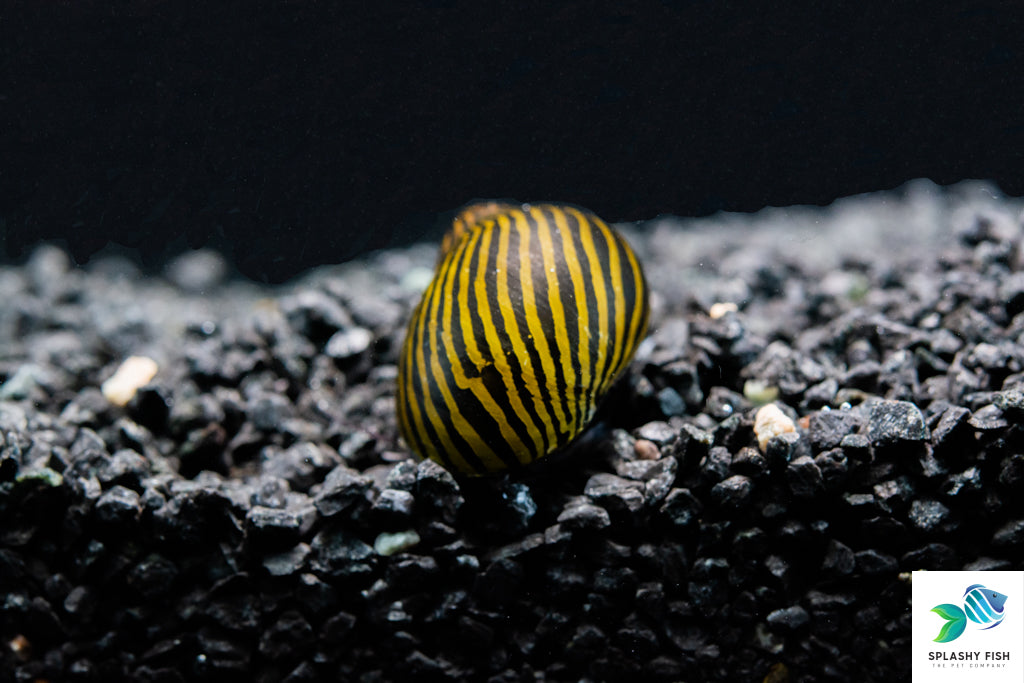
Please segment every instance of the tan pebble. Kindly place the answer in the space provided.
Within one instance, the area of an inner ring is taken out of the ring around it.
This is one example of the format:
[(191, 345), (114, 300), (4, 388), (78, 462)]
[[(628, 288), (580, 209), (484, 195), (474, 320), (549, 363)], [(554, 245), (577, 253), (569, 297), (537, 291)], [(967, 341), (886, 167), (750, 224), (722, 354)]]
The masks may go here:
[(124, 406), (133, 398), (138, 389), (148, 384), (158, 372), (158, 365), (153, 359), (142, 356), (131, 356), (124, 361), (110, 378), (102, 384), (101, 391), (105, 398), (114, 405)]
[(794, 423), (778, 406), (773, 403), (764, 406), (759, 409), (755, 417), (754, 431), (761, 450), (765, 452), (770, 438), (784, 433), (796, 431)]
[(658, 446), (650, 440), (642, 439), (638, 439), (634, 445), (634, 452), (638, 459), (643, 460), (657, 460), (660, 456), (660, 452)]
[(718, 302), (711, 305), (709, 309), (709, 316), (713, 319), (718, 319), (731, 312), (737, 312), (738, 308), (737, 304), (730, 302)]
[(790, 675), (787, 667), (782, 662), (777, 662), (771, 666), (767, 674), (763, 680), (763, 683), (789, 683), (790, 679)]
[(23, 635), (17, 634), (8, 642), (8, 646), (11, 651), (19, 660), (24, 662), (30, 660), (32, 656), (32, 647), (30, 641)]

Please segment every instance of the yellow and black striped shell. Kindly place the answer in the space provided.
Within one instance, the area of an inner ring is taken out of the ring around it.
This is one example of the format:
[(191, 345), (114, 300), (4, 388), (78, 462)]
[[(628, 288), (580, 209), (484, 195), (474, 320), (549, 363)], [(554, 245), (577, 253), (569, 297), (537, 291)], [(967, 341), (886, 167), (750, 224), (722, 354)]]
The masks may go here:
[(478, 476), (527, 464), (563, 448), (584, 430), (599, 402), (629, 361), (646, 332), (649, 314), (648, 293), (641, 265), (624, 239), (591, 212), (567, 206), (486, 203), (470, 205), (459, 214), (445, 238), (434, 276), (411, 318), (399, 363), (396, 411), (402, 435), (413, 450), (456, 472)]

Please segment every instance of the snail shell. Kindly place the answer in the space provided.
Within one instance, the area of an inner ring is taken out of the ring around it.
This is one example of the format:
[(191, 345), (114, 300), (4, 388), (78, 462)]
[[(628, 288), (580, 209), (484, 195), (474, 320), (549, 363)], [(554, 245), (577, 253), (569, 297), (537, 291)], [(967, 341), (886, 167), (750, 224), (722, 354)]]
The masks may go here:
[(414, 451), (458, 473), (482, 475), (522, 466), (563, 448), (584, 431), (602, 397), (630, 361), (647, 328), (649, 310), (647, 286), (638, 259), (623, 238), (592, 213), (570, 206), (487, 203), (470, 205), (458, 215), (444, 240), (435, 274), (409, 322), (399, 364), (396, 411), (402, 435)]

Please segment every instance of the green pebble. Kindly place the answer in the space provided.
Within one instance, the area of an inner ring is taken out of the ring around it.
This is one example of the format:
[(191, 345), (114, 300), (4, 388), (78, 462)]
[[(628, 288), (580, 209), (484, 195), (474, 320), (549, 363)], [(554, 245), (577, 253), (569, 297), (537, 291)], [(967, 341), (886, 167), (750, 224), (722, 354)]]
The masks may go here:
[(35, 469), (29, 469), (18, 473), (15, 478), (16, 482), (20, 483), (28, 481), (39, 481), (46, 484), (51, 487), (57, 487), (61, 486), (63, 482), (63, 478), (61, 474), (47, 467)]
[(753, 403), (758, 406), (765, 405), (774, 401), (778, 398), (779, 392), (778, 388), (768, 384), (762, 380), (752, 379), (746, 381), (744, 385), (743, 392), (744, 396)]

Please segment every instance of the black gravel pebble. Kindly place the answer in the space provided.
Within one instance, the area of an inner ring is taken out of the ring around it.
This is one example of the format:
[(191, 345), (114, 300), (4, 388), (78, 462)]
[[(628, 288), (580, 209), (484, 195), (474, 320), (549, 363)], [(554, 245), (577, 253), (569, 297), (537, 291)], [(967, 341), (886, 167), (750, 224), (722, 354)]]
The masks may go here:
[(789, 463), (786, 470), (787, 480), (790, 489), (795, 497), (807, 499), (816, 497), (824, 492), (824, 482), (822, 473), (815, 460), (806, 456), (802, 456)]
[(738, 509), (748, 504), (754, 485), (748, 477), (741, 475), (734, 475), (716, 484), (711, 490), (712, 500), (718, 505), (724, 508)]
[(766, 618), (766, 623), (777, 630), (794, 631), (808, 624), (810, 620), (810, 616), (803, 607), (798, 605), (791, 607), (775, 610), (768, 614)]
[(1014, 548), (1019, 552), (1024, 544), (1024, 519), (1017, 519), (1008, 522), (996, 530), (992, 538), (993, 545), (1000, 546), (1008, 546)]
[(677, 488), (670, 491), (661, 507), (661, 511), (672, 524), (681, 527), (688, 527), (698, 523), (703, 507), (703, 503), (686, 488)]
[(103, 493), (96, 502), (95, 507), (96, 516), (99, 521), (117, 527), (127, 527), (138, 519), (141, 512), (140, 498), (138, 493), (130, 489), (117, 485)]
[(360, 503), (366, 503), (366, 495), (371, 485), (371, 481), (365, 477), (343, 465), (338, 465), (328, 474), (323, 483), (313, 489), (314, 497), (314, 504), (318, 512), (325, 517), (333, 516), (350, 509)]
[(568, 503), (556, 520), (566, 530), (579, 530), (583, 529), (594, 530), (605, 528), (611, 523), (609, 514), (605, 509), (596, 505), (589, 503), (587, 498), (581, 497)]
[(587, 482), (584, 488), (584, 494), (596, 503), (607, 509), (611, 514), (631, 515), (641, 510), (644, 504), (644, 487), (642, 483), (607, 473), (599, 473), (592, 476)]
[[(417, 462), (397, 436), (393, 398), (404, 323), (436, 261), (434, 244), (386, 251), (274, 290), (227, 280), (223, 260), (205, 251), (179, 259), (164, 278), (145, 278), (123, 260), (99, 260), (80, 270), (57, 248), (41, 248), (24, 266), (0, 268), (0, 639), (0, 681), (229, 681), (642, 680), (885, 681), (909, 679), (909, 583), (900, 575), (917, 569), (1024, 569), (1024, 457), (1020, 452), (1024, 406), (1024, 287), (1020, 204), (965, 188), (914, 185), (898, 197), (852, 199), (843, 209), (703, 219), (681, 229), (667, 218), (624, 230), (642, 260), (655, 295), (650, 339), (597, 415), (597, 424), (564, 453), (523, 471), (478, 481), (458, 478), (434, 462)], [(122, 407), (107, 401), (100, 386), (130, 354), (153, 357), (159, 372)], [(773, 400), (796, 427), (760, 445), (752, 429), (759, 404)], [(713, 318), (707, 311), (718, 301), (738, 308)]]
[(877, 447), (906, 442), (921, 441), (927, 439), (929, 435), (923, 416), (919, 408), (915, 405), (906, 401), (879, 401), (871, 404), (867, 432), (867, 436), (872, 445)]
[(838, 447), (842, 444), (843, 438), (860, 430), (864, 422), (863, 417), (857, 412), (850, 410), (822, 410), (811, 414), (807, 433), (811, 446), (816, 453)]
[(913, 526), (924, 532), (938, 531), (949, 518), (950, 511), (944, 504), (934, 500), (919, 500), (912, 501), (908, 515)]
[(821, 568), (824, 573), (840, 576), (844, 576), (849, 574), (854, 570), (856, 563), (856, 559), (852, 550), (842, 543), (834, 539), (830, 539), (826, 548), (822, 562)]

